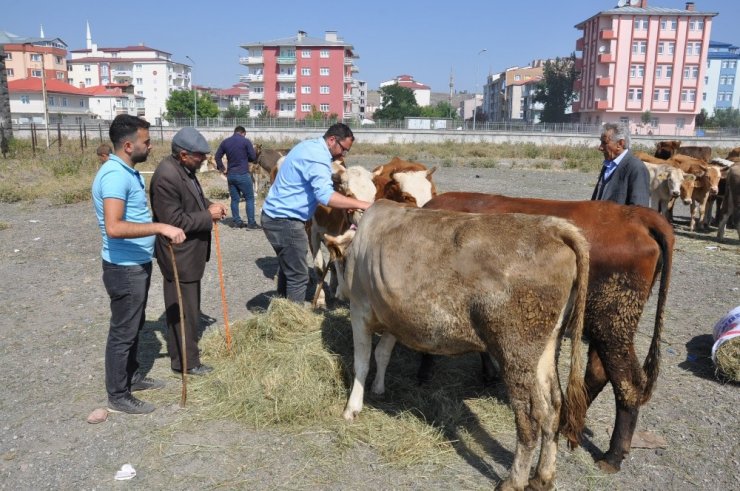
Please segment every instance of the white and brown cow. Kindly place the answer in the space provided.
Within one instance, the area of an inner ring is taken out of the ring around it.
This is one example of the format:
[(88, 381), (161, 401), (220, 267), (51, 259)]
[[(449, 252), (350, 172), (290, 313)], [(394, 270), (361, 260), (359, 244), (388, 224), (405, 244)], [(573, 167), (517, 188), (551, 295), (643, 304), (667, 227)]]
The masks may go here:
[[(507, 197), (499, 195), (454, 192), (441, 194), (426, 204), (426, 208), (495, 214), (518, 213), (553, 216), (568, 219), (580, 229), (590, 244), (590, 272), (584, 332), (589, 339), (589, 354), (585, 377), (589, 405), (607, 384), (611, 382), (616, 404), (616, 417), (608, 451), (597, 461), (600, 468), (608, 473), (618, 471), (625, 456), (629, 453), (640, 407), (650, 399), (659, 374), (660, 346), (665, 308), (670, 281), (673, 248), (675, 240), (672, 227), (662, 216), (651, 209), (639, 206), (625, 206), (606, 201), (565, 201)], [(660, 281), (651, 344), (643, 365), (637, 360), (634, 343), (639, 321), (654, 284), (659, 277)]]
[(723, 240), (726, 226), (729, 220), (733, 220), (740, 240), (740, 164), (735, 164), (728, 170), (724, 198), (722, 202), (722, 209), (720, 214), (720, 218), (717, 235), (718, 239)]
[[(558, 430), (575, 444), (584, 420), (568, 420), (559, 425), (562, 397), (556, 361), (559, 344), (567, 325), (572, 335), (571, 367), (565, 404), (568, 416), (585, 410), (585, 396), (581, 370), (581, 334), (588, 276), (588, 245), (578, 229), (569, 222), (557, 218), (514, 214), (504, 215), (467, 214), (441, 210), (425, 210), (381, 199), (367, 210), (354, 238), (327, 239), (334, 254), (338, 252), (339, 292), (349, 300), (354, 350), (354, 383), (343, 415), (348, 421), (356, 418), (362, 409), (374, 333), (382, 334), (375, 350), (377, 372), (371, 389), (374, 394), (383, 394), (385, 373), (395, 341), (421, 352), (448, 355), (486, 351), (499, 362), (516, 421), (517, 446), (509, 477), (499, 486), (504, 489), (524, 489), (528, 484), (537, 489), (551, 489), (555, 478)], [(529, 477), (540, 436), (541, 448), (534, 478)], [(350, 240), (349, 249), (341, 250)]]
[(681, 196), (681, 186), (684, 180), (684, 175), (681, 170), (668, 164), (657, 164), (645, 163), (650, 177), (650, 203), (652, 208), (661, 213), (668, 219), (669, 217), (669, 203), (677, 198)]
[(377, 188), (376, 199), (386, 198), (393, 201), (409, 203), (420, 207), (436, 195), (436, 188), (432, 179), (432, 175), (436, 171), (436, 167), (428, 168), (423, 164), (394, 157), (391, 161), (373, 169), (373, 179)]

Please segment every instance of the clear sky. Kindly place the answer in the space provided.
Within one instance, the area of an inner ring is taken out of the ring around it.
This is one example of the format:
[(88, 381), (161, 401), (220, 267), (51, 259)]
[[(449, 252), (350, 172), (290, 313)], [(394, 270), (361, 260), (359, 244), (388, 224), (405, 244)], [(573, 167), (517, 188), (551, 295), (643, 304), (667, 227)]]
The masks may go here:
[[(67, 43), (70, 50), (86, 48), (86, 20), (90, 23), (93, 42), (101, 48), (142, 44), (171, 53), (174, 61), (193, 65), (194, 84), (222, 88), (232, 86), (246, 70), (237, 60), (247, 52), (239, 45), (290, 37), (302, 30), (312, 37), (323, 38), (325, 31), (336, 31), (343, 40), (352, 45), (359, 56), (357, 78), (367, 81), (369, 89), (376, 90), (381, 82), (407, 73), (436, 92), (447, 92), (452, 71), (455, 91), (479, 91), (487, 73), (500, 71), (511, 66), (525, 66), (534, 59), (567, 56), (573, 51), (580, 32), (574, 25), (616, 5), (618, 0), (456, 0), (397, 0), (343, 1), (287, 0), (252, 2), (213, 0), (203, 2), (160, 0), (120, 2), (71, 0), (3, 0), (4, 5), (0, 11), (0, 29), (22, 36), (38, 36), (41, 24), (46, 37), (58, 37)], [(720, 13), (714, 18), (711, 39), (740, 45), (740, 0), (695, 0), (696, 11)], [(686, 0), (649, 0), (649, 6), (685, 9)], [(194, 66), (186, 57), (194, 59)]]

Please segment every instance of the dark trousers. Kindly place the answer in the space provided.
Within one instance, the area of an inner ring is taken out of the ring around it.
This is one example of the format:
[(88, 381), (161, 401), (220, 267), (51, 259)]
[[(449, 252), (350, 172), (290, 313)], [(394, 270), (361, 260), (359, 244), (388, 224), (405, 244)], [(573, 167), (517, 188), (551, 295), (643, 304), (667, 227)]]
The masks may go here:
[[(183, 310), (185, 322), (184, 326), (185, 350), (187, 357), (187, 369), (193, 368), (200, 365), (198, 344), (200, 331), (200, 306), (201, 288), (200, 281), (195, 282), (181, 282), (180, 287), (182, 296)], [(180, 310), (177, 294), (176, 282), (163, 278), (163, 287), (166, 313), (167, 333), (167, 345), (168, 353), (171, 359), (171, 368), (178, 371), (182, 370), (182, 350), (180, 330)]]
[(108, 397), (112, 399), (120, 398), (129, 392), (132, 378), (139, 366), (137, 359), (139, 333), (145, 323), (145, 312), (152, 271), (152, 262), (141, 265), (125, 266), (113, 264), (103, 260), (103, 282), (110, 299), (111, 318), (105, 353), (105, 380)]
[(249, 173), (232, 175), (227, 173), (227, 179), (231, 201), (230, 203), (232, 216), (234, 223), (242, 223), (239, 211), (239, 207), (241, 196), (244, 196), (246, 201), (246, 211), (248, 224), (256, 224), (255, 215), (255, 203), (253, 183)]
[(290, 219), (273, 219), (262, 212), (261, 219), (261, 224), (267, 239), (276, 253), (279, 265), (277, 290), (279, 295), (297, 303), (302, 304), (305, 300), (309, 279), (307, 255), (308, 251), (308, 239), (304, 222)]

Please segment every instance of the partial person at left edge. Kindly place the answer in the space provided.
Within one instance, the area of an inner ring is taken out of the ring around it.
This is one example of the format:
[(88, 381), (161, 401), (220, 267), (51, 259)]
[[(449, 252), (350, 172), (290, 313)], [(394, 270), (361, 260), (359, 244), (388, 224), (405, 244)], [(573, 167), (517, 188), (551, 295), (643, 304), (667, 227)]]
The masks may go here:
[(173, 248), (177, 270), (185, 322), (184, 329), (185, 353), (182, 353), (182, 341), (180, 331), (180, 305), (170, 249), (166, 240), (158, 239), (155, 245), (155, 255), (162, 274), (167, 326), (167, 346), (173, 372), (182, 373), (184, 357), (187, 365), (186, 372), (192, 375), (204, 375), (213, 369), (201, 363), (198, 345), (200, 330), (201, 281), (206, 263), (210, 259), (211, 234), (214, 224), (226, 216), (226, 209), (222, 204), (212, 202), (206, 198), (196, 174), (210, 150), (206, 139), (194, 127), (184, 127), (174, 135), (171, 145), (171, 153), (159, 163), (153, 175), (150, 187), (150, 199), (155, 221), (169, 224), (182, 228), (186, 234), (186, 240)]
[(163, 382), (146, 377), (139, 371), (138, 352), (139, 333), (143, 327), (151, 277), (155, 235), (161, 236), (163, 240), (178, 244), (185, 240), (185, 233), (181, 228), (161, 223), (154, 223), (147, 202), (144, 179), (134, 168), (136, 164), (146, 161), (151, 148), (148, 121), (130, 115), (118, 115), (111, 124), (109, 134), (115, 150), (100, 168), (92, 185), (92, 200), (102, 238), (102, 258), (103, 282), (110, 299), (111, 316), (105, 354), (105, 381), (108, 398), (108, 409), (112, 412), (122, 412), (132, 414), (145, 414), (153, 411), (156, 406), (132, 396), (133, 391), (162, 388)]

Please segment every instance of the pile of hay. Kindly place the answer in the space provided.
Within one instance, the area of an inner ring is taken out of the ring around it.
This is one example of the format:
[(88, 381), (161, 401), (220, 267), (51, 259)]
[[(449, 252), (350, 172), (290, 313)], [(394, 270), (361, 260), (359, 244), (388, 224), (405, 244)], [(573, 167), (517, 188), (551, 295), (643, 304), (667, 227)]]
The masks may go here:
[(736, 382), (740, 382), (740, 305), (726, 314), (713, 328), (713, 335), (715, 342), (712, 348), (712, 358), (717, 368), (717, 374), (718, 378), (725, 379)]
[(389, 463), (399, 466), (446, 463), (456, 447), (485, 456), (493, 450), (485, 442), (506, 435), (506, 447), (516, 438), (513, 417), (505, 401), (500, 387), (485, 389), (481, 382), (479, 358), (477, 354), (453, 358), (440, 358), (432, 382), (418, 388), (416, 377), (420, 355), (399, 345), (394, 349), (386, 378), (386, 393), (382, 400), (375, 400), (369, 390), (374, 374), (372, 368), (366, 386), (365, 407), (356, 422), (346, 423), (341, 416), (352, 381), (352, 337), (348, 311), (344, 309), (317, 313), (284, 300), (274, 299), (267, 311), (232, 326), (232, 354), (228, 354), (222, 331), (208, 330), (201, 343), (205, 360), (216, 368), (212, 375), (200, 379), (192, 378), (189, 400), (198, 406), (198, 417), (209, 419), (234, 419), (255, 428), (274, 427), (296, 432), (317, 431), (330, 434), (338, 449), (348, 449), (361, 442), (370, 446)]

